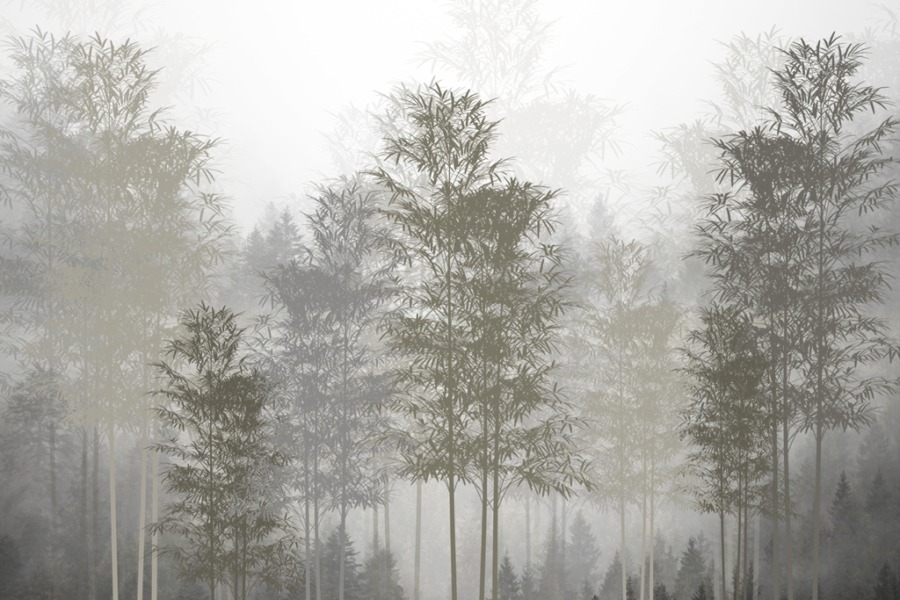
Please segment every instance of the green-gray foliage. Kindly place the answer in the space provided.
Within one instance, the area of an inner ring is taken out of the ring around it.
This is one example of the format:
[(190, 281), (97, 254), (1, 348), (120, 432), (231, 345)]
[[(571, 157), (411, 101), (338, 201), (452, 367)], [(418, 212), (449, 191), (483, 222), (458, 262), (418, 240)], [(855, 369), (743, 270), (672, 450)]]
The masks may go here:
[(172, 499), (154, 528), (173, 537), (161, 551), (173, 555), (181, 578), (207, 583), (213, 600), (217, 583), (227, 584), (234, 596), (246, 600), (251, 589), (260, 581), (271, 587), (285, 583), (282, 578), (290, 567), (293, 543), (283, 511), (278, 472), (286, 463), (286, 456), (272, 446), (269, 386), (260, 372), (247, 363), (242, 340), (243, 330), (237, 326), (235, 315), (226, 308), (216, 310), (202, 303), (198, 308), (181, 313), (182, 334), (167, 343), (166, 360), (155, 364), (167, 387), (159, 392), (167, 401), (156, 410), (171, 432), (157, 449), (172, 458), (163, 479)]

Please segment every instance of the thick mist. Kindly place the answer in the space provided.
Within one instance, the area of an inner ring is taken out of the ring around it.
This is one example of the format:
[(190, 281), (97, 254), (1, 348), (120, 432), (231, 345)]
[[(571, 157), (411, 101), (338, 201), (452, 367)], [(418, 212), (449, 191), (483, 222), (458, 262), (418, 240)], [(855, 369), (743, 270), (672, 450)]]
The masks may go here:
[(70, 0), (6, 6), (0, 26), (0, 416), (0, 598), (410, 600), (900, 599), (900, 432), (897, 264), (898, 17), (885, 7), (768, 3), (725, 8), (706, 2), (618, 7), (530, 0), (237, 7)]

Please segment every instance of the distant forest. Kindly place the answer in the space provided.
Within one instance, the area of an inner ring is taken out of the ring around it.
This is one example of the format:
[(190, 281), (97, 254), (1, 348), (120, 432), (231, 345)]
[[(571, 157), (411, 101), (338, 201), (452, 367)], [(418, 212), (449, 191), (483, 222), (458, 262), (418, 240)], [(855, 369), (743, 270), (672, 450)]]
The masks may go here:
[(900, 28), (889, 12), (879, 29), (807, 40), (774, 30), (725, 40), (725, 58), (709, 68), (721, 91), (695, 119), (649, 134), (654, 149), (641, 173), (618, 167), (631, 150), (619, 131), (627, 107), (568, 88), (540, 65), (549, 30), (533, 0), (472, 0), (451, 11), (456, 36), (428, 45), (420, 58), (435, 69), (434, 80), (397, 84), (368, 107), (342, 109), (327, 143), (335, 168), (307, 197), (270, 205), (254, 227), (237, 224), (219, 156), (226, 141), (206, 134), (204, 119), (172, 111), (175, 85), (151, 46), (124, 38), (36, 30), (5, 39), (0, 100), (0, 600), (488, 600), (900, 600), (900, 295), (896, 281), (900, 271)]

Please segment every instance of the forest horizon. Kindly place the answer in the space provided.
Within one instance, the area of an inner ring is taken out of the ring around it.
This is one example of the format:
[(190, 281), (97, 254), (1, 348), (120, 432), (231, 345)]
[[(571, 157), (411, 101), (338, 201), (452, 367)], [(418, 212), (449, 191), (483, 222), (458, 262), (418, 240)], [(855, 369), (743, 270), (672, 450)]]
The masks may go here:
[[(383, 16), (404, 14), (386, 27), (383, 43), (358, 40), (320, 58), (324, 66), (358, 53), (360, 73), (335, 72), (335, 85), (309, 78), (316, 55), (299, 51), (331, 30), (316, 31), (292, 50), (274, 36), (270, 62), (246, 70), (246, 89), (234, 87), (241, 60), (218, 79), (214, 68), (244, 44), (246, 61), (267, 41), (251, 39), (273, 7), (262, 7), (239, 28), (224, 14), (196, 24), (196, 32), (232, 31), (233, 39), (181, 33), (187, 18), (161, 6), (68, 0), (24, 5), (2, 22), (0, 63), (0, 600), (770, 600), (900, 600), (900, 200), (900, 26), (889, 7), (870, 6), (871, 26), (852, 30), (854, 19), (817, 33), (769, 27), (719, 36), (725, 16), (697, 17), (695, 37), (672, 47), (666, 27), (650, 18), (640, 54), (623, 31), (614, 40), (633, 54), (580, 57), (608, 77), (602, 96), (580, 63), (554, 68), (559, 48), (586, 47), (581, 31), (538, 0), (467, 0), (454, 5), (384, 8)], [(416, 18), (434, 38), (399, 47)], [(397, 69), (358, 105), (350, 92)], [(843, 8), (829, 4), (809, 23), (826, 26)], [(796, 25), (804, 10), (787, 1), (781, 17)], [(330, 28), (338, 17), (323, 9), (308, 20)], [(297, 137), (310, 120), (319, 121), (318, 140)], [(347, 17), (345, 35), (354, 30), (372, 6)], [(643, 18), (629, 10), (620, 15), (623, 25)], [(738, 9), (735, 23), (757, 21)]]

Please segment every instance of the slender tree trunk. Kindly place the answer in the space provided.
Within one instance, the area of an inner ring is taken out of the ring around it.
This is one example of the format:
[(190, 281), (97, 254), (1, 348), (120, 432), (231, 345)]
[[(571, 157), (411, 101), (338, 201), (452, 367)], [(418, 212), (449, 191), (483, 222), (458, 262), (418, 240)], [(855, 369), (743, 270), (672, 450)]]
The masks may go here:
[[(158, 419), (153, 418), (154, 438), (154, 447), (151, 451), (152, 461), (151, 513), (151, 518), (153, 523), (157, 523), (159, 519), (159, 492), (160, 488), (159, 465), (159, 452), (155, 449), (155, 444), (159, 443), (160, 436)], [(151, 600), (158, 600), (158, 533), (155, 528), (151, 534)]]
[(80, 597), (84, 600), (89, 600), (88, 573), (91, 565), (90, 558), (90, 537), (88, 527), (88, 446), (89, 442), (87, 428), (82, 426), (81, 473), (80, 506), (80, 539), (85, 552), (79, 556), (79, 563), (78, 576)]
[(386, 476), (384, 484), (385, 503), (384, 508), (384, 518), (385, 540), (385, 549), (389, 554), (391, 551), (390, 524), (390, 484), (388, 479)]
[[(782, 422), (782, 450), (784, 485), (784, 510), (785, 526), (784, 541), (786, 560), (785, 566), (786, 570), (786, 582), (787, 600), (794, 600), (793, 555), (792, 513), (790, 486), (789, 450), (790, 445), (789, 428), (789, 420), (792, 412), (788, 395), (789, 369), (789, 357), (786, 352), (782, 358), (782, 399), (783, 405)], [(787, 308), (784, 308), (784, 326), (783, 335), (786, 343), (789, 333), (787, 325)]]
[(373, 555), (377, 555), (377, 554), (380, 549), (380, 544), (378, 531), (379, 531), (378, 507), (375, 504), (373, 507), (373, 517), (372, 521), (373, 529)]
[(526, 496), (525, 503), (525, 532), (526, 554), (526, 569), (530, 571), (531, 569), (531, 499), (530, 494)]
[(499, 536), (500, 532), (499, 528), (500, 506), (500, 482), (499, 478), (500, 466), (499, 460), (500, 454), (499, 450), (500, 438), (500, 419), (498, 414), (494, 420), (493, 440), (494, 442), (492, 466), (493, 481), (492, 486), (492, 593), (491, 600), (499, 600)]
[(639, 596), (640, 600), (645, 600), (646, 596), (646, 587), (645, 589), (647, 556), (646, 551), (647, 505), (646, 464), (645, 458), (642, 458), (642, 469), (644, 474), (641, 492), (641, 548), (640, 552), (641, 562), (639, 570), (640, 579), (639, 590)]
[[(772, 509), (772, 556), (771, 569), (773, 596), (773, 600), (780, 600), (781, 592), (780, 572), (781, 568), (778, 538), (779, 522), (779, 512), (778, 483), (779, 477), (778, 442), (777, 395), (773, 392), (772, 451), (772, 478), (771, 487)], [(758, 555), (755, 569), (759, 571)]]
[(98, 426), (94, 425), (93, 430), (92, 465), (91, 521), (89, 545), (90, 567), (88, 572), (90, 596), (92, 600), (97, 600), (97, 587), (96, 583), (97, 567), (97, 559), (99, 540), (99, 499), (100, 495), (99, 486), (99, 459), (100, 437)]
[(118, 600), (118, 589), (117, 534), (116, 495), (116, 470), (115, 439), (114, 424), (110, 422), (108, 428), (109, 470), (110, 530), (110, 546), (111, 568), (112, 590), (112, 600)]
[(727, 569), (725, 559), (725, 516), (724, 511), (719, 511), (720, 527), (720, 543), (721, 587), (721, 600), (727, 600), (727, 594), (726, 573)]
[(144, 406), (141, 427), (141, 435), (139, 445), (140, 474), (139, 491), (140, 496), (139, 503), (138, 531), (137, 587), (136, 596), (137, 600), (143, 600), (144, 576), (145, 546), (146, 489), (147, 477), (147, 413)]
[(566, 511), (567, 505), (565, 497), (560, 496), (560, 502), (562, 508), (559, 525), (559, 554), (560, 558), (559, 563), (559, 594), (566, 594)]
[(785, 527), (784, 540), (786, 560), (786, 582), (787, 600), (794, 600), (793, 554), (792, 513), (790, 486), (789, 447), (788, 422), (788, 416), (785, 415), (782, 422), (782, 442), (783, 446), (782, 453), (783, 460)]
[[(478, 600), (486, 600), (485, 591), (487, 572), (486, 554), (487, 550), (489, 493), (488, 489), (489, 479), (489, 451), (491, 440), (488, 432), (490, 428), (489, 419), (489, 407), (490, 399), (483, 391), (482, 403), (481, 428), (483, 439), (481, 446), (481, 526), (479, 586)], [(481, 365), (481, 383), (487, 386), (487, 359), (482, 356)]]
[(625, 546), (625, 500), (624, 491), (621, 491), (619, 498), (620, 528), (620, 545), (621, 567), (622, 600), (627, 600), (626, 588), (627, 584)]
[(383, 572), (383, 581), (385, 585), (385, 590), (387, 590), (388, 583), (390, 580), (391, 570), (388, 558), (391, 552), (390, 531), (390, 492), (388, 478), (386, 476), (384, 483), (384, 492), (385, 496), (384, 513), (385, 545), (385, 560), (382, 566)]
[[(488, 515), (488, 471), (486, 463), (487, 459), (487, 449), (484, 447), (482, 474), (481, 515), (480, 559), (479, 586), (478, 600), (485, 600), (486, 570), (486, 562)], [(487, 437), (485, 434), (485, 446), (487, 443)], [(483, 427), (487, 424), (483, 422)]]
[(422, 500), (422, 484), (421, 480), (417, 480), (416, 485), (416, 520), (415, 543), (414, 576), (414, 593), (413, 600), (420, 600), (420, 580), (421, 558), (421, 534)]
[(493, 475), (494, 479), (493, 496), (492, 527), (493, 531), (492, 556), (492, 600), (499, 600), (499, 528), (500, 506), (499, 469), (495, 468)]
[(559, 538), (558, 527), (558, 495), (552, 492), (552, 510), (550, 540), (547, 560), (548, 572), (550, 574), (552, 586), (548, 586), (551, 592), (557, 597), (561, 597), (560, 583), (558, 565), (560, 559), (558, 542)]
[(754, 576), (751, 591), (751, 600), (758, 600), (759, 578), (760, 566), (760, 552), (761, 516), (758, 512), (755, 517), (754, 532), (754, 558), (752, 563)]
[[(232, 572), (232, 581), (231, 596), (232, 600), (239, 600), (239, 578), (237, 566), (235, 566)], [(239, 552), (238, 540), (234, 539), (235, 545), (234, 550), (236, 554)]]
[[(451, 564), (451, 600), (458, 600), (457, 577), (456, 535), (455, 528), (456, 517), (455, 508), (455, 478), (451, 475), (448, 486), (449, 500), (450, 542)], [(454, 472), (454, 454), (451, 440), (449, 453), (450, 457), (450, 474)], [(452, 422), (450, 428), (452, 441)]]
[(340, 545), (339, 550), (339, 567), (338, 590), (338, 600), (344, 600), (345, 594), (345, 578), (346, 546), (344, 542), (346, 529), (346, 517), (347, 513), (346, 502), (342, 502), (340, 513), (339, 536)]
[[(311, 521), (310, 500), (308, 492), (304, 499), (304, 535), (305, 557), (305, 566), (304, 564), (305, 580), (304, 584), (305, 592), (305, 600), (311, 600), (312, 594), (311, 583), (312, 585), (312, 564), (311, 531)], [(308, 484), (308, 467), (305, 467), (307, 484), (307, 493), (309, 489)]]
[(314, 544), (316, 592), (316, 600), (322, 600), (321, 554), (320, 525), (319, 505), (317, 489), (313, 502), (314, 530)]
[(816, 424), (815, 439), (816, 446), (815, 467), (815, 481), (813, 515), (813, 528), (812, 569), (811, 574), (812, 582), (812, 600), (818, 600), (819, 584), (820, 550), (821, 510), (821, 475), (822, 453), (822, 444), (823, 428), (820, 418)]
[(748, 499), (745, 499), (744, 510), (744, 534), (743, 557), (742, 592), (741, 597), (745, 600), (747, 600), (748, 586), (750, 583), (748, 579), (748, 553), (749, 527), (750, 522), (749, 520)]
[[(55, 567), (56, 563), (57, 537), (57, 494), (56, 471), (56, 424), (51, 422), (49, 436), (49, 454), (50, 496), (50, 526), (49, 547), (51, 564)], [(55, 583), (56, 577), (50, 577), (50, 598), (53, 600), (56, 596)]]
[[(743, 512), (739, 502), (737, 509), (736, 520), (737, 541), (735, 550), (736, 554), (736, 561), (733, 570), (733, 596), (734, 600), (741, 600), (740, 592), (741, 588), (741, 572), (740, 568), (742, 555), (741, 556), (742, 544), (742, 516)], [(739, 488), (738, 493), (740, 498), (741, 492), (741, 487), (739, 482)]]
[(649, 596), (651, 600), (654, 598), (655, 580), (654, 570), (655, 566), (655, 476), (655, 464), (651, 461), (650, 479), (649, 520), (650, 539), (649, 560)]

